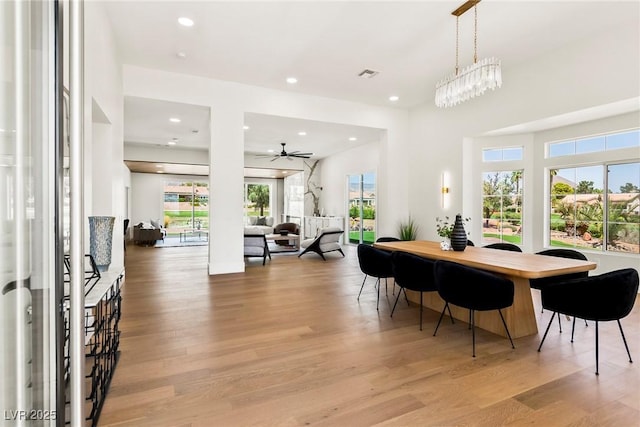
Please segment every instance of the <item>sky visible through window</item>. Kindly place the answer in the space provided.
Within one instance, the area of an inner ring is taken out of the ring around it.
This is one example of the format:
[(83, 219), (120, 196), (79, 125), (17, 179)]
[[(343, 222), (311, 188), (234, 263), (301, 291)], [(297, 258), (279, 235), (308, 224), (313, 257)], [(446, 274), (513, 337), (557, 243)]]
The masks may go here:
[(549, 144), (549, 157), (556, 157), (605, 151), (627, 148), (640, 147), (640, 129), (634, 131), (600, 136), (554, 143)]
[[(640, 163), (629, 163), (623, 164), (610, 165), (609, 182), (608, 188), (614, 192), (620, 192), (620, 187), (628, 183), (632, 183), (637, 186), (640, 181)], [(557, 175), (570, 181), (576, 184), (582, 181), (592, 181), (596, 189), (602, 189), (604, 184), (604, 166), (593, 166), (589, 167), (583, 167), (559, 169)]]

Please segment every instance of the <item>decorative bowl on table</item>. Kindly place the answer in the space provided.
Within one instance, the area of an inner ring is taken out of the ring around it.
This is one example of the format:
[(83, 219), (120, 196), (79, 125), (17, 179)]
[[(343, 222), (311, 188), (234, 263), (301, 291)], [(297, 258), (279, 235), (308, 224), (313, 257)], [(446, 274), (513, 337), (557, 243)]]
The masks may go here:
[(289, 233), (289, 231), (287, 230), (280, 230), (279, 233), (281, 236), (287, 236)]

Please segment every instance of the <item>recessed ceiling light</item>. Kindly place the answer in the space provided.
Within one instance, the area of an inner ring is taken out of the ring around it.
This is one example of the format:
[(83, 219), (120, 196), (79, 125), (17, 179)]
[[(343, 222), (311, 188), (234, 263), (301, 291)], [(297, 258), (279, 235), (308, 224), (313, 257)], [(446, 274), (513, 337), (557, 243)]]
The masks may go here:
[(155, 172), (161, 174), (165, 172), (158, 170), (160, 171), (157, 171)]
[(248, 130), (251, 128), (249, 126), (245, 125), (243, 127), (244, 130)]
[(349, 141), (356, 141), (357, 139), (357, 137), (349, 137)]
[(399, 97), (394, 95), (389, 97), (389, 101), (394, 102), (398, 101), (399, 99)]
[(176, 141), (170, 141), (166, 144), (171, 146), (176, 145)]
[(267, 149), (267, 152), (272, 153), (275, 151), (273, 149), (269, 149), (268, 151)]
[(270, 178), (276, 178), (276, 176), (275, 175), (271, 175)]
[(187, 56), (188, 55), (184, 52), (181, 51), (176, 53), (176, 56), (181, 59), (185, 59)]
[(158, 164), (156, 164), (156, 168), (162, 168), (163, 166), (164, 165)]
[(0, 128), (0, 132), (5, 132), (5, 129)]
[(301, 136), (305, 136), (308, 134), (304, 131), (301, 131), (297, 133), (299, 134), (297, 135)]
[(289, 172), (287, 171), (282, 171), (283, 174), (287, 174)]
[(173, 117), (168, 120), (171, 122), (176, 123), (180, 123), (181, 121), (181, 119), (174, 117)]
[(180, 17), (178, 20), (178, 22), (182, 25), (186, 27), (190, 27), (194, 25), (194, 21), (191, 19), (187, 17)]
[(286, 80), (287, 83), (290, 84), (294, 84), (298, 82), (297, 78), (293, 77), (288, 77)]

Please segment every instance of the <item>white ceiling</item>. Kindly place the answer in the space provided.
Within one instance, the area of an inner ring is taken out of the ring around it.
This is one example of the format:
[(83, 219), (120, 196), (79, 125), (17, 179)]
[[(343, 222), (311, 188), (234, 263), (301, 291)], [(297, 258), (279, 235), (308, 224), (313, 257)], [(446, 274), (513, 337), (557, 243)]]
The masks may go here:
[[(463, 1), (200, 1), (111, 1), (105, 2), (124, 63), (289, 91), (379, 105), (407, 108), (433, 100), (435, 82), (453, 71), (455, 60), (455, 18), (451, 14)], [(502, 60), (504, 81), (508, 83), (510, 67), (610, 27), (621, 25), (638, 25), (639, 1), (556, 1), (484, 0), (478, 6), (478, 48), (480, 57), (495, 56)], [(169, 138), (178, 137), (180, 147), (208, 147), (208, 109), (133, 98), (125, 98), (125, 142), (165, 144)], [(247, 114), (246, 121), (251, 128), (246, 134), (245, 149), (259, 152), (271, 147), (278, 150), (280, 141), (286, 141), (288, 150), (312, 151), (320, 157), (344, 145), (343, 136), (361, 130), (363, 139), (375, 138), (378, 130), (346, 129), (334, 124), (323, 130), (321, 123), (296, 121), (285, 118)], [(460, 17), (460, 66), (472, 63), (473, 33), (473, 10)], [(380, 71), (373, 79), (362, 79), (356, 75), (365, 68)], [(182, 16), (192, 17), (196, 24), (190, 29), (179, 25), (177, 19)], [(168, 115), (183, 114), (181, 126), (169, 126)], [(289, 76), (297, 76), (298, 84), (290, 85), (284, 81)], [(395, 94), (401, 99), (394, 104), (387, 99)], [(297, 136), (299, 129), (309, 132), (305, 138)], [(177, 57), (178, 52), (186, 53), (186, 58)], [(331, 142), (334, 148), (324, 147)]]

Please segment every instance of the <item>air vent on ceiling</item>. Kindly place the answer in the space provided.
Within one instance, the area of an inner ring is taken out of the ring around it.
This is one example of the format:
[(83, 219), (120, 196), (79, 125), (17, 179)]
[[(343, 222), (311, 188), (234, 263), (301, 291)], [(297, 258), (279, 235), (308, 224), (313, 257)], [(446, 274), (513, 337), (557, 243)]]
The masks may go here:
[(375, 77), (379, 72), (374, 70), (366, 69), (361, 72), (357, 75), (360, 77), (368, 79)]

